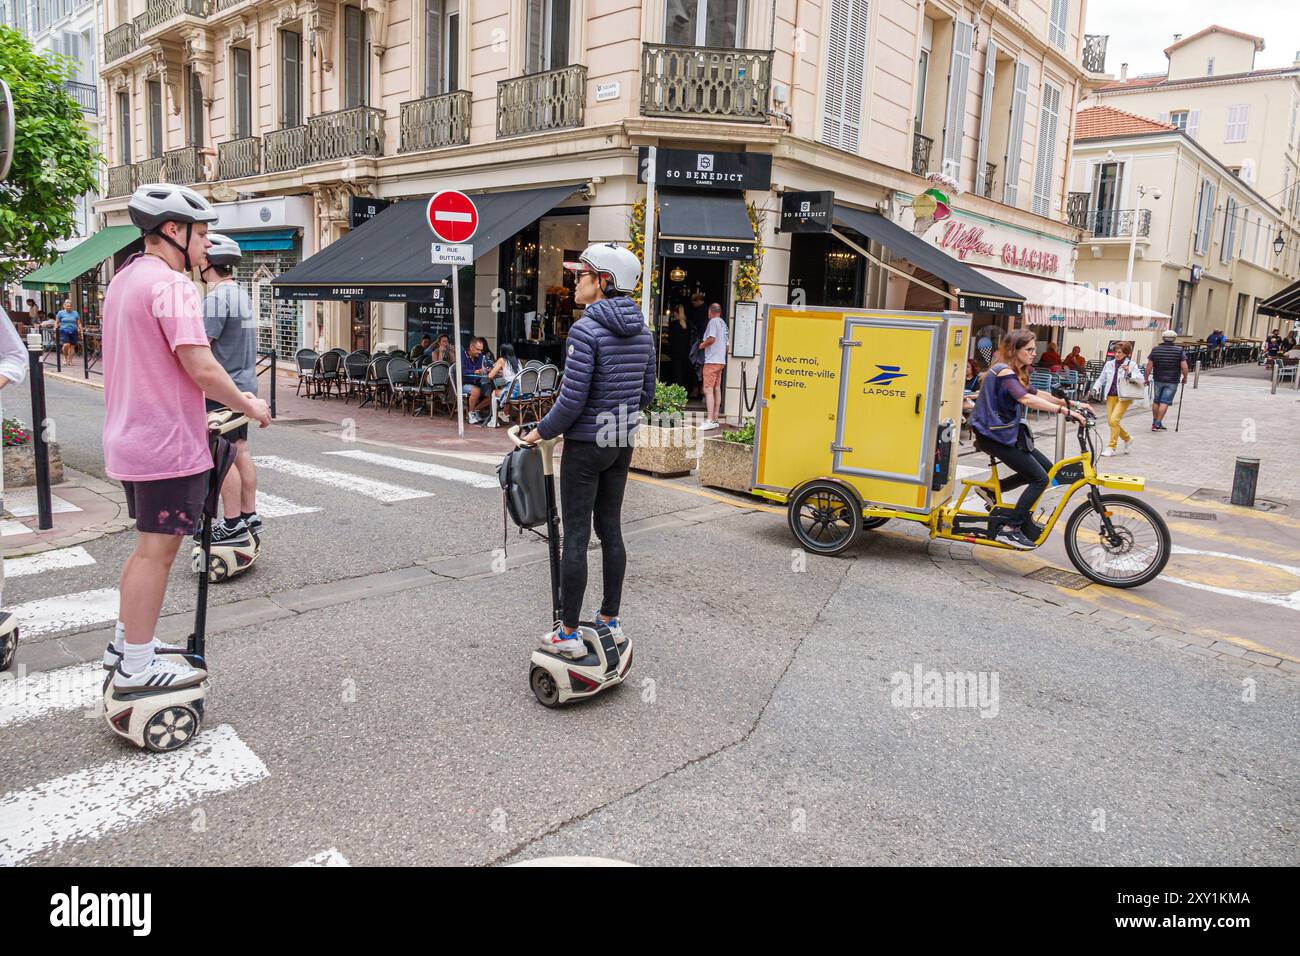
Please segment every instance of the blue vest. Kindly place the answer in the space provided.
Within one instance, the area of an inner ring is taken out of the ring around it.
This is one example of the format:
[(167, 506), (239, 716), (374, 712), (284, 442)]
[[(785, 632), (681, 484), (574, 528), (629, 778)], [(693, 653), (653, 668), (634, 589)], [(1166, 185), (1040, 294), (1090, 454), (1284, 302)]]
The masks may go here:
[(1025, 409), (1004, 387), (997, 373), (1009, 367), (1003, 363), (995, 363), (984, 377), (970, 421), (971, 427), (979, 434), (992, 441), (1009, 446), (1016, 446), (1020, 423)]

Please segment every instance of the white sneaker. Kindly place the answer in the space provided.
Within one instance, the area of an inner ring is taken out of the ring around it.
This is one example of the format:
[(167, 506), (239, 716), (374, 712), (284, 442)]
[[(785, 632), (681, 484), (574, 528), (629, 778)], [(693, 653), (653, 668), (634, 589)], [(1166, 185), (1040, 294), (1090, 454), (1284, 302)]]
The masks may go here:
[(1125, 454), (1129, 454), (1133, 443), (1132, 439), (1124, 440), (1122, 451)]
[(699, 430), (703, 431), (719, 429), (720, 425), (717, 421), (710, 420), (706, 420), (699, 426)]
[[(114, 670), (123, 659), (123, 653), (117, 650), (114, 643), (110, 640), (102, 659), (103, 670)], [(153, 643), (155, 654), (178, 654), (183, 653), (187, 650), (184, 646), (171, 645), (154, 638)]]
[(586, 646), (575, 630), (573, 637), (563, 638), (562, 629), (558, 627), (554, 630), (546, 634), (541, 641), (542, 648), (551, 652), (577, 658), (585, 656), (587, 652)]
[(1115, 456), (1115, 450), (1108, 447), (1102, 451), (1101, 456), (1106, 457)]
[(481, 417), (478, 412), (469, 412), (467, 419), (469, 424), (479, 424)]
[(147, 667), (134, 674), (127, 674), (120, 664), (113, 672), (112, 683), (114, 688), (124, 690), (161, 689), (171, 689), (191, 686), (206, 679), (206, 673), (191, 666), (179, 655), (156, 655)]

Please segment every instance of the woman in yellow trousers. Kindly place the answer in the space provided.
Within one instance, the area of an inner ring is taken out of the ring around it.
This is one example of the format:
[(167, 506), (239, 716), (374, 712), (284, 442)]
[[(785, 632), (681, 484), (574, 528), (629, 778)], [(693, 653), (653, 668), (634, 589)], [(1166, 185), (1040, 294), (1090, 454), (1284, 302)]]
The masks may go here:
[(1095, 397), (1105, 400), (1110, 434), (1107, 448), (1102, 452), (1103, 456), (1114, 456), (1120, 440), (1124, 442), (1123, 452), (1128, 453), (1132, 443), (1132, 436), (1123, 428), (1122, 419), (1135, 398), (1123, 397), (1125, 392), (1145, 388), (1141, 372), (1131, 360), (1132, 348), (1126, 341), (1116, 344), (1114, 358), (1108, 361), (1098, 379), (1094, 392)]

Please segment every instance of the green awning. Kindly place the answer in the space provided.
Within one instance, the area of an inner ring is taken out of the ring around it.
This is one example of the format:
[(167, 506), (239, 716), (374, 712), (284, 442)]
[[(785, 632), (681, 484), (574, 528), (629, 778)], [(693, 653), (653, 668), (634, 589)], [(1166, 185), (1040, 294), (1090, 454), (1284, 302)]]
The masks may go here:
[(140, 230), (133, 225), (121, 225), (101, 229), (83, 241), (55, 262), (38, 269), (24, 277), (21, 283), (23, 287), (36, 291), (67, 292), (70, 283), (140, 237)]
[(298, 231), (297, 229), (287, 229), (283, 230), (239, 231), (224, 233), (240, 245), (241, 252), (258, 251), (289, 251), (293, 249)]

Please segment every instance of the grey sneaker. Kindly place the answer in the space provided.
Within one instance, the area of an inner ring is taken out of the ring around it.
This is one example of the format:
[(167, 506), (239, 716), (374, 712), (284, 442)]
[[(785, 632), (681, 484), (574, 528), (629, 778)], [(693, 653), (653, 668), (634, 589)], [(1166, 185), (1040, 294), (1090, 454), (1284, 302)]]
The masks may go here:
[(1010, 528), (1004, 527), (996, 536), (996, 542), (1008, 545), (1019, 550), (1032, 550), (1036, 547), (1035, 543), (1025, 536), (1020, 527)]

